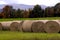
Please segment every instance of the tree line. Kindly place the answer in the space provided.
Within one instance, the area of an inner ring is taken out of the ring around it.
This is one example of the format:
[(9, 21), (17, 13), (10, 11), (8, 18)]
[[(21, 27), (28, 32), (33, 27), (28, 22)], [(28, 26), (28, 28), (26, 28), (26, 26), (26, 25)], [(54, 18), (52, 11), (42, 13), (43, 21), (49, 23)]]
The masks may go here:
[(4, 11), (0, 12), (0, 18), (34, 18), (47, 17), (60, 17), (60, 3), (58, 3), (54, 6), (45, 8), (46, 9), (42, 9), (40, 5), (35, 5), (33, 9), (26, 10), (22, 10), (18, 8), (17, 10), (15, 9), (13, 9), (13, 7), (9, 5), (6, 5), (2, 10)]

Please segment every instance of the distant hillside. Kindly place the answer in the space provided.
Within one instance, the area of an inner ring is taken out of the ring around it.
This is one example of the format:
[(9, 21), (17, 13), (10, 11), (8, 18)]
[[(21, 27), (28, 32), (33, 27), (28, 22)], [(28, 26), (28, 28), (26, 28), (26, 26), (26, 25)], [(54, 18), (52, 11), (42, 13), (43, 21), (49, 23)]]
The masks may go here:
[[(33, 8), (34, 6), (35, 5), (31, 5), (19, 4), (9, 4), (9, 5), (13, 6), (14, 9), (18, 9), (19, 8), (25, 10), (26, 8), (26, 10), (30, 8)], [(1, 4), (0, 6), (0, 10), (1, 9), (7, 4)], [(42, 5), (41, 4), (41, 8), (44, 9), (48, 6)]]

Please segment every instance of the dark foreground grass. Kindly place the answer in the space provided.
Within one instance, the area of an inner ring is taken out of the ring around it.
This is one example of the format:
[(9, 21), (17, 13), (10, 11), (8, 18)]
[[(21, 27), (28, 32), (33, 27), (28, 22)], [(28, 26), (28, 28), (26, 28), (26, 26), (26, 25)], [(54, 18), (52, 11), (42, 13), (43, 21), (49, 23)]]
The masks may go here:
[(20, 20), (60, 20), (60, 17), (46, 17), (44, 18), (0, 18), (0, 21), (9, 21)]
[(52, 34), (46, 33), (27, 33), (17, 32), (5, 31), (0, 31), (0, 40), (60, 40), (60, 34), (56, 33), (50, 33)]

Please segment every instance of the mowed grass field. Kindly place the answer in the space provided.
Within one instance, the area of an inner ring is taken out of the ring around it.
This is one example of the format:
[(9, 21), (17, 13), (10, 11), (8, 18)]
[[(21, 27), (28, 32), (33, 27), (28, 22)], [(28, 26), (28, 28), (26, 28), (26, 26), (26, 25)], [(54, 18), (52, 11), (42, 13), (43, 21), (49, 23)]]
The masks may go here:
[(18, 32), (6, 31), (0, 31), (0, 40), (60, 40), (60, 34), (56, 33), (26, 33)]
[[(16, 32), (10, 31), (0, 31), (0, 40), (60, 40), (60, 33), (26, 33), (20, 32), (14, 31)], [(60, 17), (49, 17), (45, 18), (3, 18), (1, 19), (0, 17), (0, 22), (5, 21), (10, 21), (19, 20), (17, 21), (22, 20), (60, 20)]]
[(46, 17), (44, 18), (0, 18), (0, 21), (9, 21), (20, 20), (60, 20), (60, 17)]

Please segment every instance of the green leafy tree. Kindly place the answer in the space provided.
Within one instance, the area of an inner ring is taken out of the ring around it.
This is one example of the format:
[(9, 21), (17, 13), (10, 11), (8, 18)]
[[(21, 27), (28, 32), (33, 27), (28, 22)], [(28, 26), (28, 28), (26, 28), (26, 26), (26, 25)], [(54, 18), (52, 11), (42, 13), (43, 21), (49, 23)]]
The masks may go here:
[(10, 14), (10, 18), (15, 18), (16, 17), (15, 13), (16, 15), (16, 10), (14, 8)]
[(33, 17), (35, 18), (44, 16), (43, 15), (42, 10), (40, 5), (35, 5), (32, 11), (31, 12), (30, 17), (34, 18)]
[(58, 16), (59, 18), (60, 14), (60, 3), (57, 3), (54, 7), (55, 14), (54, 15), (54, 16)]
[(16, 17), (22, 18), (20, 17), (22, 16), (21, 13), (22, 12), (19, 8), (16, 12)]

